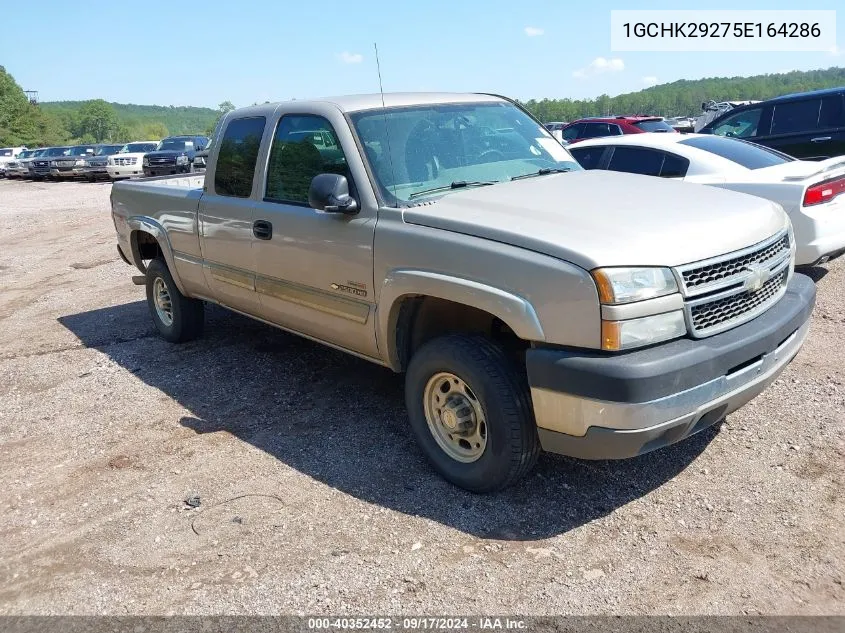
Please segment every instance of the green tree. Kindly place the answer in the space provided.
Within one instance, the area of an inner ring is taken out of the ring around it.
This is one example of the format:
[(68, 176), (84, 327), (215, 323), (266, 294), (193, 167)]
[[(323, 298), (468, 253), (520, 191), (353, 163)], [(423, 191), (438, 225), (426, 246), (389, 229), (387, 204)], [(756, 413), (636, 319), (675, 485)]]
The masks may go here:
[(236, 109), (234, 105), (228, 100), (219, 104), (218, 108), (220, 113), (225, 114)]
[(159, 140), (169, 136), (168, 128), (162, 123), (158, 122), (152, 122), (142, 125), (139, 140)]
[(99, 142), (109, 139), (111, 139), (117, 128), (117, 116), (114, 107), (102, 99), (97, 99), (86, 102), (79, 110), (79, 123), (81, 136), (89, 135)]

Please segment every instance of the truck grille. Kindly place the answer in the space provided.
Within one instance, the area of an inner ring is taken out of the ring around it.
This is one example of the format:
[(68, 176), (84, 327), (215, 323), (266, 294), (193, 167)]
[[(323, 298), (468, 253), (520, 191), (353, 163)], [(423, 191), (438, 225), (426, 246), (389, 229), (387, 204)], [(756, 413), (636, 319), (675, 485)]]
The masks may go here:
[(36, 169), (48, 169), (49, 167), (49, 161), (35, 161), (34, 160), (33, 165)]
[(128, 166), (137, 164), (137, 157), (115, 157), (114, 160), (115, 165), (124, 166)]
[(744, 292), (710, 302), (694, 306), (690, 309), (690, 314), (693, 328), (696, 332), (704, 333), (713, 328), (719, 327), (723, 328), (732, 325), (734, 321), (744, 320), (744, 316), (750, 313), (755, 313), (762, 306), (766, 305), (779, 295), (780, 290), (785, 287), (788, 271), (784, 270), (768, 281), (756, 292)]
[(154, 157), (149, 159), (149, 164), (158, 166), (161, 165), (175, 165), (176, 161), (175, 158), (161, 157)]
[(772, 238), (746, 249), (720, 257), (679, 267), (676, 271), (685, 300), (685, 312), (690, 333), (698, 338), (712, 335), (751, 320), (779, 299), (785, 291), (790, 272), (791, 254), (790, 238), (787, 232), (783, 231)]
[(56, 161), (56, 166), (58, 167), (67, 168), (72, 167), (75, 165), (75, 161)]
[(682, 273), (685, 287), (689, 290), (696, 288), (712, 286), (716, 283), (743, 273), (749, 264), (762, 264), (789, 254), (789, 239), (787, 235), (783, 235), (780, 239), (752, 252), (720, 262), (713, 263), (697, 268), (693, 268)]

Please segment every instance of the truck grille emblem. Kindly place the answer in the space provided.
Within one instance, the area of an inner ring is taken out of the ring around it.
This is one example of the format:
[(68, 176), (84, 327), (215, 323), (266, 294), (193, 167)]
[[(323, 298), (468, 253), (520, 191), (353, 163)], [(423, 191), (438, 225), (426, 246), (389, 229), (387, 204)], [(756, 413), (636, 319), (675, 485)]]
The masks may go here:
[(771, 272), (768, 267), (757, 263), (752, 263), (745, 266), (745, 270), (749, 271), (750, 274), (746, 278), (743, 283), (743, 288), (750, 293), (754, 293), (760, 290), (763, 286), (771, 277)]

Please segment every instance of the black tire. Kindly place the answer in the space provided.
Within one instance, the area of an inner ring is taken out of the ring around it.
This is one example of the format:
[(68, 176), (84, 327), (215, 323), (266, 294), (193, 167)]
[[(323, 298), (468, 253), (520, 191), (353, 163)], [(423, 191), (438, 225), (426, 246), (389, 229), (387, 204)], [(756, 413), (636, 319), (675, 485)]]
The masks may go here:
[[(164, 260), (159, 257), (151, 261), (146, 272), (146, 290), (148, 307), (153, 321), (162, 337), (169, 342), (178, 343), (186, 342), (198, 338), (202, 334), (204, 323), (204, 305), (202, 301), (182, 295), (175, 283)], [(170, 298), (172, 322), (167, 324), (158, 313), (154, 296), (157, 278), (161, 280)]]
[[(534, 468), (539, 452), (539, 442), (526, 379), (501, 348), (482, 336), (449, 335), (432, 340), (421, 347), (413, 356), (409, 364), (405, 381), (406, 404), (412, 429), (424, 453), (436, 470), (446, 479), (457, 486), (476, 493), (496, 492), (515, 483)], [(484, 451), (476, 461), (465, 463), (453, 458), (440, 447), (427, 423), (424, 403), (426, 385), (431, 378), (441, 372), (453, 373), (471, 387), (484, 412), (487, 442)]]

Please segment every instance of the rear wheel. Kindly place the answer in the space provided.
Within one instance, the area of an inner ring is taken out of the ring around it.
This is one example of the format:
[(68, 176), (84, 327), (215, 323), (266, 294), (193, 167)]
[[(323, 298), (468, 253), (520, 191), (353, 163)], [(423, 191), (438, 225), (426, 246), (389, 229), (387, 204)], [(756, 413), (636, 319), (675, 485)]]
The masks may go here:
[(411, 427), (422, 449), (436, 470), (451, 483), (474, 492), (493, 492), (512, 485), (532, 469), (539, 453), (539, 444), (526, 381), (501, 347), (481, 336), (449, 335), (432, 340), (420, 348), (411, 359), (406, 376), (405, 394)]
[(184, 296), (177, 287), (163, 259), (157, 258), (151, 261), (146, 271), (146, 290), (148, 306), (153, 320), (159, 332), (164, 339), (176, 343), (186, 342), (199, 337), (202, 333), (204, 322), (204, 305), (202, 301)]

